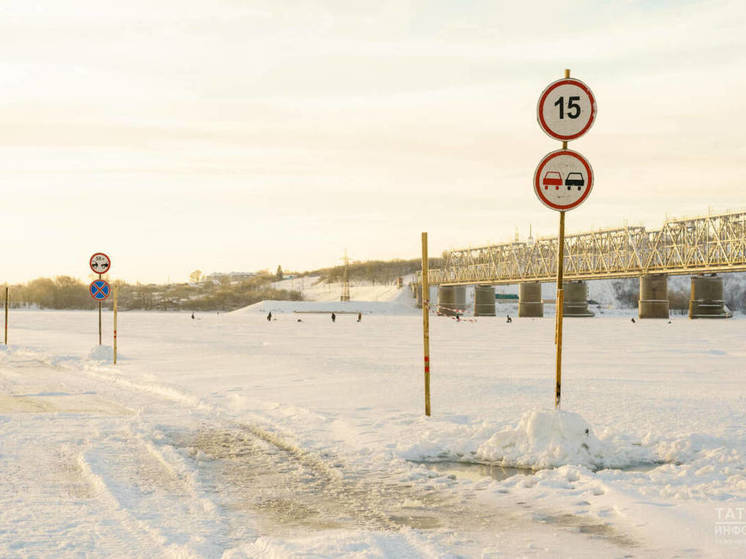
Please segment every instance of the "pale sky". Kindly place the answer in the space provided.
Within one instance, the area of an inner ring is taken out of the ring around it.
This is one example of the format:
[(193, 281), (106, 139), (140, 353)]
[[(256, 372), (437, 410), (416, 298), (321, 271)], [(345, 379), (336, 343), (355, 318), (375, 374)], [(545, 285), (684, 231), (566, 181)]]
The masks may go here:
[(100, 250), (112, 256), (111, 278), (132, 281), (185, 281), (191, 271), (305, 270), (339, 264), (346, 248), (354, 260), (418, 257), (421, 230), (429, 232), (431, 252), (512, 240), (517, 226), (521, 234), (556, 235), (557, 214), (541, 204), (532, 191), (532, 174), (541, 157), (561, 146), (542, 132), (536, 121), (536, 103), (542, 89), (568, 69), (592, 88), (598, 102), (598, 118), (588, 133), (568, 146), (589, 158), (597, 178), (585, 204), (567, 214), (567, 233), (627, 223), (658, 227), (665, 218), (746, 207), (746, 3), (742, 1), (432, 1), (68, 0), (0, 0), (0, 221), (3, 232), (0, 283), (65, 274), (85, 279), (90, 255)]

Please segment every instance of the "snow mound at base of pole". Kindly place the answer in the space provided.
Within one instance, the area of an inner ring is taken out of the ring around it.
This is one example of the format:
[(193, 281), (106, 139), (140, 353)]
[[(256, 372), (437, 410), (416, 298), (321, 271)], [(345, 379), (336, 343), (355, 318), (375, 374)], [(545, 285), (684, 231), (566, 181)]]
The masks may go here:
[(88, 355), (88, 359), (92, 361), (107, 362), (113, 362), (113, 347), (106, 345), (95, 345), (91, 350)]
[(606, 445), (595, 436), (590, 426), (579, 414), (560, 410), (534, 410), (524, 413), (516, 429), (507, 429), (496, 433), (479, 447), (477, 454), (479, 459), (497, 463), (507, 467), (513, 467), (537, 469), (551, 468), (567, 465), (579, 465), (594, 469), (608, 467), (613, 460), (607, 450)]

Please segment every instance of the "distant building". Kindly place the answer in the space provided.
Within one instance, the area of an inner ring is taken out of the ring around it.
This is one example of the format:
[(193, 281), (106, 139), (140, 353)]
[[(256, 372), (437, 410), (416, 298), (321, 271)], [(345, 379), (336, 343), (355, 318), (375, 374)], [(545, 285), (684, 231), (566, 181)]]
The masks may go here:
[(218, 283), (227, 279), (227, 280), (232, 282), (237, 281), (248, 279), (256, 275), (255, 273), (251, 272), (231, 272), (229, 273), (215, 272), (202, 277), (204, 281), (209, 281), (213, 283)]

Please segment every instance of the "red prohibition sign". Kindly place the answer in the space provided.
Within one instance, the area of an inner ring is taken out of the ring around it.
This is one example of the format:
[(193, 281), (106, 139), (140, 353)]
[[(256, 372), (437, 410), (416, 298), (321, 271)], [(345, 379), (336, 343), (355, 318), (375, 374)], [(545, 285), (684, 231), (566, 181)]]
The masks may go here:
[(101, 252), (97, 252), (92, 255), (89, 262), (89, 265), (93, 272), (97, 274), (104, 274), (108, 272), (111, 265), (111, 261), (107, 254)]
[[(561, 141), (567, 141), (576, 139), (585, 134), (595, 121), (597, 109), (595, 98), (589, 87), (582, 81), (572, 78), (564, 78), (551, 83), (542, 93), (537, 104), (537, 118), (542, 129), (550, 136)], [(549, 107), (545, 107), (549, 96), (559, 88), (563, 88), (559, 92), (560, 97)], [(571, 126), (574, 120), (581, 128)], [(556, 105), (558, 112), (556, 116), (553, 109)], [(562, 128), (571, 133), (563, 133)], [(565, 108), (565, 102), (570, 103)], [(584, 107), (581, 112), (581, 103)], [(552, 118), (546, 118), (548, 114)]]
[(570, 150), (557, 150), (546, 155), (540, 162), (536, 169), (534, 176), (534, 191), (540, 201), (548, 207), (557, 211), (567, 211), (578, 206), (586, 200), (592, 189), (594, 180), (594, 175), (590, 164), (580, 153)]

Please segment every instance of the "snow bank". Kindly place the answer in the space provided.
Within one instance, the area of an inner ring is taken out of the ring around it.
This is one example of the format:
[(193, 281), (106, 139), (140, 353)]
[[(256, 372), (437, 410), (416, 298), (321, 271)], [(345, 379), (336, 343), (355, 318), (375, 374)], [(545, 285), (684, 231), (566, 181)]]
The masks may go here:
[(479, 458), (499, 463), (504, 466), (538, 469), (557, 467), (570, 464), (585, 466), (593, 470), (606, 464), (604, 457), (604, 446), (593, 433), (589, 425), (579, 414), (558, 410), (534, 410), (524, 414), (516, 429), (508, 429), (497, 433), (479, 447), (477, 454)]
[(340, 301), (342, 283), (323, 283), (317, 275), (312, 277), (293, 278), (273, 283), (274, 288), (301, 291), (304, 301), (266, 300), (234, 311), (230, 314), (261, 313), (324, 313), (351, 314), (404, 315), (418, 314), (422, 311), (416, 307), (416, 301), (408, 288), (399, 288), (392, 284), (373, 284), (369, 282), (361, 282), (350, 286), (351, 301)]
[(88, 359), (94, 361), (109, 362), (113, 362), (113, 347), (106, 345), (97, 345), (92, 348), (88, 355)]

